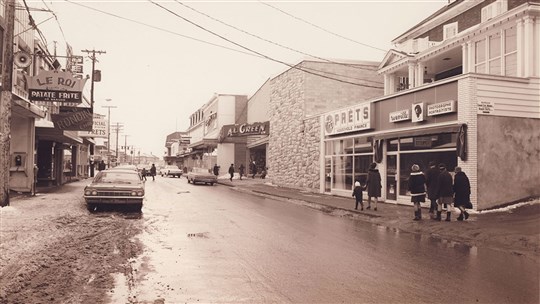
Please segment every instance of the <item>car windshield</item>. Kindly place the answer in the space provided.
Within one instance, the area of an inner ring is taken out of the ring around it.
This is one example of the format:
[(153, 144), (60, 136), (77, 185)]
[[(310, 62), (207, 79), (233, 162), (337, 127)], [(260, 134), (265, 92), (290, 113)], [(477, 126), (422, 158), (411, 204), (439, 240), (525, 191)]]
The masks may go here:
[(135, 172), (111, 171), (103, 171), (97, 174), (93, 182), (96, 183), (104, 183), (125, 184), (136, 184), (141, 182), (140, 179), (139, 174)]
[(176, 166), (167, 166), (164, 168), (169, 169), (180, 169)]
[(203, 168), (194, 167), (192, 170), (193, 173), (198, 173), (200, 174), (209, 173), (209, 170), (204, 168)]

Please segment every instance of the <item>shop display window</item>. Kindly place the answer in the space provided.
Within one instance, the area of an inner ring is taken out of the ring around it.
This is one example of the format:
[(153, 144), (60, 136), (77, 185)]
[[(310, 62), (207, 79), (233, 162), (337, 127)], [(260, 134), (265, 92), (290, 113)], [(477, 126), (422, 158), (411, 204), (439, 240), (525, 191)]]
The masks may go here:
[(393, 139), (388, 141), (388, 146), (387, 144), (388, 151), (398, 151), (398, 147), (399, 141), (398, 139)]
[(399, 180), (400, 184), (399, 193), (401, 195), (411, 195), (408, 191), (408, 182), (411, 171), (412, 164), (417, 164), (420, 166), (420, 170), (425, 173), (429, 167), (429, 162), (434, 160), (436, 164), (443, 163), (446, 165), (449, 172), (453, 172), (455, 167), (457, 166), (457, 157), (455, 151), (441, 151), (439, 152), (435, 151), (431, 152), (405, 153), (400, 154), (399, 167), (400, 167), (399, 174)]
[(333, 187), (331, 188), (337, 189), (348, 190), (352, 190), (353, 178), (353, 156), (337, 156), (333, 158)]
[(355, 154), (362, 153), (372, 153), (372, 147), (371, 143), (367, 141), (367, 138), (355, 138), (354, 141), (354, 152)]
[(424, 150), (437, 149), (456, 148), (457, 137), (457, 133), (448, 133), (446, 134), (430, 135), (413, 137), (401, 138), (399, 141), (400, 146), (399, 149), (401, 151)]

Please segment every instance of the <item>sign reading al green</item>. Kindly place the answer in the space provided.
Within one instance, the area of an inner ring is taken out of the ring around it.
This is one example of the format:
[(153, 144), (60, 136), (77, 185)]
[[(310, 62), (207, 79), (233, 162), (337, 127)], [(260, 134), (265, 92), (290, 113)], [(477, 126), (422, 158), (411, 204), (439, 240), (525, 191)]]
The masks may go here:
[(32, 101), (58, 102), (81, 103), (82, 101), (82, 91), (85, 85), (86, 79), (81, 79), (75, 78), (71, 72), (61, 71), (42, 71), (36, 76), (27, 76), (27, 79), (29, 91), (29, 99)]

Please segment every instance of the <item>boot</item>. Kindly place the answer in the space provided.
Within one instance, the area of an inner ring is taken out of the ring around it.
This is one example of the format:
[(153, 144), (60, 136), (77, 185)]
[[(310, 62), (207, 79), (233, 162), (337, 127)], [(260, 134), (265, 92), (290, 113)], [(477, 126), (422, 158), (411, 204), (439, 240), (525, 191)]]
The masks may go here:
[(463, 218), (463, 213), (464, 212), (460, 213), (459, 217), (456, 219), (459, 221), (463, 221), (464, 217)]
[(466, 211), (462, 212), (464, 213), (464, 218), (466, 221), (469, 217), (469, 213)]
[(438, 221), (439, 221), (443, 220), (441, 218), (441, 213), (442, 213), (441, 211), (437, 211), (436, 215), (437, 214), (435, 218), (432, 219)]
[(445, 221), (451, 221), (451, 212), (447, 212), (446, 214), (447, 214)]
[(422, 216), (421, 207), (418, 211), (418, 220), (421, 220), (422, 218)]
[(413, 220), (416, 221), (418, 221), (420, 219), (418, 213), (418, 211), (414, 211), (414, 214), (415, 216)]

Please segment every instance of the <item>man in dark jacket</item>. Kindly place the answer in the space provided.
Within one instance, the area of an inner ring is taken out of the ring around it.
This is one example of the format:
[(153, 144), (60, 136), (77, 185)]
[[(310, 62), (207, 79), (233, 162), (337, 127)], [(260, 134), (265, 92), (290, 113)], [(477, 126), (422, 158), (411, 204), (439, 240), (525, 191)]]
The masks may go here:
[(155, 164), (152, 164), (150, 169), (150, 173), (153, 179), (153, 181), (155, 181), (155, 177), (157, 173), (157, 168), (156, 170)]
[(451, 211), (453, 207), (453, 184), (452, 177), (449, 172), (448, 172), (444, 163), (440, 163), (439, 166), (440, 173), (438, 179), (437, 188), (438, 186), (438, 192), (437, 198), (438, 196), (437, 216), (435, 220), (441, 221), (442, 206), (445, 204), (447, 205), (447, 214), (446, 221), (451, 221)]
[(465, 208), (472, 208), (470, 200), (470, 193), (471, 193), (469, 180), (466, 174), (462, 171), (460, 167), (455, 167), (455, 173), (453, 189), (454, 193), (454, 201), (455, 207), (459, 208), (460, 214), (457, 220), (460, 221), (468, 219), (469, 215)]
[(426, 176), (427, 195), (430, 202), (430, 206), (429, 213), (432, 214), (437, 210), (437, 191), (438, 177), (440, 172), (436, 165), (435, 161), (430, 161), (429, 168), (426, 172), (425, 176)]
[(216, 163), (213, 168), (213, 172), (216, 177), (218, 177), (219, 173), (219, 170), (220, 168)]

